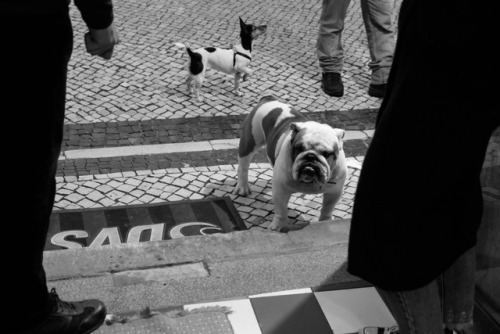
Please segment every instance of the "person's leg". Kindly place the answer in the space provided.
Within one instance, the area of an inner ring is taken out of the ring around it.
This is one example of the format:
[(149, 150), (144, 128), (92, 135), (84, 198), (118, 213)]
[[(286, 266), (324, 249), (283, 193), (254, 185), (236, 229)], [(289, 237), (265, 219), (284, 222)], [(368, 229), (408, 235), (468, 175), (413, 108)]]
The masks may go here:
[(399, 327), (400, 334), (443, 334), (443, 325), (442, 318), (441, 301), (437, 282), (433, 281), (432, 283), (419, 289), (408, 291), (388, 291), (377, 288), (377, 290), (393, 315)]
[(350, 2), (350, 0), (323, 0), (319, 27), (319, 31), (317, 43), (317, 54), (319, 62), (319, 65), (323, 72), (334, 72), (341, 73), (343, 68), (344, 52), (341, 41), (342, 33), (344, 26), (344, 22)]
[(5, 268), (9, 274), (4, 276), (4, 281), (10, 292), (7, 304), (6, 318), (19, 329), (41, 322), (48, 316), (51, 308), (42, 261), (49, 221), (55, 194), (55, 176), (62, 138), (64, 115), (67, 65), (72, 50), (72, 30), (69, 15), (62, 10), (37, 15), (34, 11), (19, 10), (16, 16), (7, 10), (0, 18), (0, 27), (4, 33), (1, 42), (4, 48), (0, 77), (3, 82), (2, 102), (5, 107), (3, 114), (5, 120), (9, 127), (16, 128), (15, 137), (9, 130), (10, 139), (5, 149), (14, 173), (6, 182), (6, 209), (14, 213), (16, 218), (5, 223), (3, 231), (8, 238), (16, 243), (11, 250), (16, 253), (6, 259)]
[(72, 334), (91, 333), (105, 321), (106, 309), (103, 303), (95, 299), (73, 302), (61, 302), (54, 288), (49, 294), (43, 264), (43, 255), (56, 188), (55, 179), (63, 135), (67, 69), (72, 50), (73, 36), (67, 1), (39, 4), (35, 2), (13, 3), (3, 7), (0, 16), (0, 29), (5, 32), (1, 40), (4, 49), (0, 80), (4, 81), (1, 100), (7, 108), (3, 114), (5, 123), (17, 132), (4, 131), (4, 153), (14, 172), (5, 180), (3, 188), (7, 196), (4, 202), (5, 211), (14, 213), (13, 219), (6, 220), (2, 231), (6, 237), (2, 243), (6, 273), (3, 277), (7, 292), (3, 295), (5, 320), (2, 330), (14, 334)]
[[(392, 1), (388, 0), (374, 1), (376, 0), (360, 0), (364, 24), (367, 34), (368, 45), (371, 59), (369, 65), (371, 72), (370, 88), (377, 88), (377, 86), (385, 90), (385, 86), (381, 86), (387, 83), (395, 49), (395, 42), (394, 33), (392, 29)], [(383, 92), (382, 95), (377, 97), (383, 97)]]
[(462, 255), (456, 261), (443, 275), (440, 285), (443, 302), (443, 321), (446, 327), (451, 330), (462, 330), (467, 327), (472, 325), (473, 321), (474, 298), (475, 284), (476, 256), (475, 246)]
[(350, 0), (323, 0), (322, 5), (322, 9), (319, 26), (319, 30), (317, 44), (317, 54), (320, 67), (322, 71), (322, 87), (327, 95), (339, 97), (343, 95), (343, 85), (341, 79), (341, 73), (343, 68), (344, 58), (344, 52), (341, 40), (346, 15)]
[(475, 248), (473, 247), (458, 258), (452, 266), (444, 272), (442, 276), (428, 285), (416, 290), (393, 292), (376, 288), (382, 298), (397, 321), (401, 334), (409, 333), (413, 334), (428, 333), (443, 333), (445, 325), (449, 333), (453, 330), (462, 330), (472, 324), (473, 320), (475, 277)]

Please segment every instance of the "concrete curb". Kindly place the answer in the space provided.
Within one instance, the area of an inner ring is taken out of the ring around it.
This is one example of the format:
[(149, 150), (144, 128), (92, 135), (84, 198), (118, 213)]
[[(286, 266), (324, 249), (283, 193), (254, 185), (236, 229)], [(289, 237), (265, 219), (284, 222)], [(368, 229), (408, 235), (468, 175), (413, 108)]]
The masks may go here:
[(345, 219), (311, 224), (300, 230), (287, 233), (280, 233), (256, 228), (244, 231), (238, 231), (226, 234), (218, 234), (136, 244), (127, 244), (94, 248), (86, 248), (44, 252), (44, 266), (48, 281), (84, 277), (100, 276), (130, 270), (143, 270), (173, 266), (199, 262), (217, 262), (267, 257), (285, 254), (298, 253), (322, 250), (341, 244), (347, 244), (350, 224), (350, 219)]

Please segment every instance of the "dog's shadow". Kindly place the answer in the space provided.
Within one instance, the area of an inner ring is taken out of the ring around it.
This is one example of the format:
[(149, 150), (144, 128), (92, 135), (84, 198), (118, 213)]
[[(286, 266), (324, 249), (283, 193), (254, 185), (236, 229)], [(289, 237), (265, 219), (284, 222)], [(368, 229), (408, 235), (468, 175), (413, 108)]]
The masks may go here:
[(177, 85), (175, 86), (169, 85), (163, 89), (163, 93), (171, 99), (174, 96), (181, 101), (189, 102), (195, 105), (218, 104), (226, 104), (231, 102), (241, 104), (245, 98), (245, 93), (242, 97), (234, 93), (234, 79), (231, 77), (222, 75), (214, 71), (210, 84), (205, 85), (200, 92), (203, 98), (203, 101), (198, 101), (194, 92), (189, 92), (184, 82), (185, 78), (181, 77), (176, 80)]

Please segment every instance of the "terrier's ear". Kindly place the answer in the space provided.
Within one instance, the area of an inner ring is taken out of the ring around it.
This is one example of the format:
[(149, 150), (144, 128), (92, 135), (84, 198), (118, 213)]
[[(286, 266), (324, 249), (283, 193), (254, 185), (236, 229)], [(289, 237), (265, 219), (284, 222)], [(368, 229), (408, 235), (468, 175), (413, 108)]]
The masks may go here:
[(240, 27), (242, 30), (246, 29), (246, 25), (244, 21), (243, 21), (241, 17), (239, 17)]

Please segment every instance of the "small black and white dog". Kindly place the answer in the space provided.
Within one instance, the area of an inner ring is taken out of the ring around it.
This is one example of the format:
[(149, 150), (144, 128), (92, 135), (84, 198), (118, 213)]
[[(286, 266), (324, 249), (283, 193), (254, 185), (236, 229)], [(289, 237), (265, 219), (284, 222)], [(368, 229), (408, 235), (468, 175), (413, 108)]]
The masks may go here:
[(188, 67), (188, 74), (186, 80), (187, 89), (189, 93), (194, 92), (198, 101), (202, 101), (201, 89), (205, 76), (207, 66), (216, 70), (229, 74), (234, 74), (234, 92), (239, 96), (243, 95), (239, 90), (239, 81), (242, 74), (245, 81), (252, 72), (249, 66), (252, 60), (251, 55), (254, 40), (259, 36), (266, 32), (268, 26), (264, 25), (258, 26), (251, 24), (245, 24), (240, 16), (240, 43), (229, 49), (214, 47), (206, 47), (197, 49), (193, 51), (188, 47), (182, 43), (175, 43), (176, 46), (185, 47), (189, 56)]

